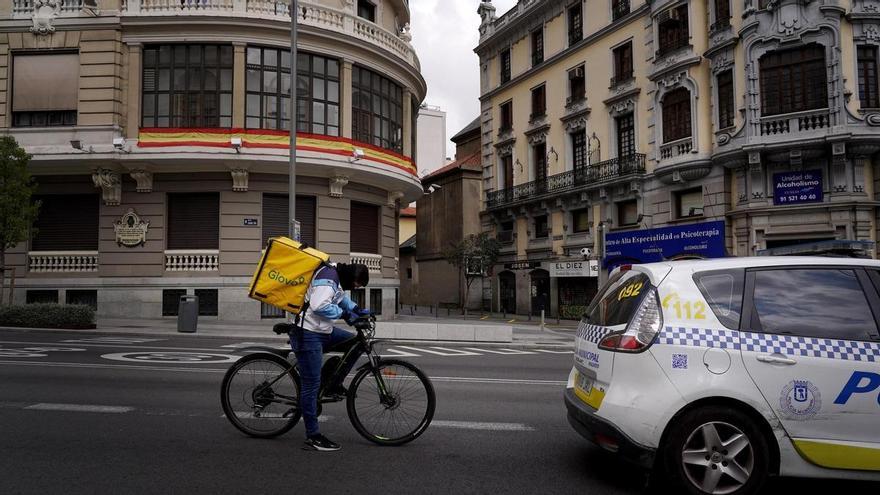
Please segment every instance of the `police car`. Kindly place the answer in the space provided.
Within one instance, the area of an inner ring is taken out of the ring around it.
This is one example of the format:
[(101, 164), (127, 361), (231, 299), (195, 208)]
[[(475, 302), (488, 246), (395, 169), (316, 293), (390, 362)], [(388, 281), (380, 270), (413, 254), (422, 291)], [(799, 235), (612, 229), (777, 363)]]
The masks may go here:
[(658, 263), (618, 267), (595, 297), (578, 328), (574, 362), (565, 393), (569, 421), (576, 431), (603, 448), (652, 469), (675, 485), (675, 493), (741, 494), (756, 493), (769, 475), (880, 480), (880, 261), (842, 258), (756, 257)]

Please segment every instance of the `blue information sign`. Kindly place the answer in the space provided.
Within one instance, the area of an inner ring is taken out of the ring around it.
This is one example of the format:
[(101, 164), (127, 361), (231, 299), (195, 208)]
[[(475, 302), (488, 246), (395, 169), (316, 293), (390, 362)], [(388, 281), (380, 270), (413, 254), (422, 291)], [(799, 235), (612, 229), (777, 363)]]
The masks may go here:
[(774, 204), (778, 205), (817, 202), (823, 201), (822, 170), (812, 170), (810, 171), (804, 171), (777, 173), (773, 175), (774, 189)]
[(660, 261), (683, 255), (694, 255), (710, 258), (725, 257), (725, 226), (724, 221), (712, 221), (693, 224), (607, 234), (605, 238), (606, 248), (604, 264), (609, 269), (622, 264), (633, 263), (646, 263)]

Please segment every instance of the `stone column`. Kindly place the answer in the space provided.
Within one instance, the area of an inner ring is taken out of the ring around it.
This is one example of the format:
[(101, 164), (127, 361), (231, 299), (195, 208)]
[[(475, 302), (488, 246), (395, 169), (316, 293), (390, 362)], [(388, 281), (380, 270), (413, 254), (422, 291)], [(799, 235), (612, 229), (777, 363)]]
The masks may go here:
[(412, 156), (412, 135), (413, 131), (412, 126), (412, 92), (407, 88), (403, 89), (402, 102), (402, 120), (403, 118), (402, 126), (403, 130), (402, 134), (403, 146), (403, 154), (414, 159), (416, 158)]
[(142, 85), (141, 75), (142, 73), (142, 61), (143, 45), (140, 43), (128, 43), (129, 52), (128, 81), (128, 99), (125, 135), (127, 139), (137, 139), (139, 135), (139, 129), (141, 121)]
[[(245, 105), (246, 97), (246, 79), (246, 44), (237, 42), (234, 43), (233, 88), (232, 115), (232, 124), (234, 128), (241, 128), (245, 127), (245, 121), (246, 109)], [(295, 85), (295, 77), (291, 82)]]
[(352, 95), (352, 73), (353, 65), (351, 60), (343, 60), (342, 69), (340, 76), (340, 109), (341, 113), (340, 117), (341, 121), (341, 136), (347, 138), (352, 138), (352, 118), (353, 114), (352, 109), (353, 100)]

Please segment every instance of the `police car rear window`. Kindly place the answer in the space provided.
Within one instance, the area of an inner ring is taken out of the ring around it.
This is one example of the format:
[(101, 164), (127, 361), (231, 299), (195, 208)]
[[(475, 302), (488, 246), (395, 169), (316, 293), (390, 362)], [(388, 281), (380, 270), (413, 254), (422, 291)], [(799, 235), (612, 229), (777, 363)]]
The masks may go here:
[(735, 269), (733, 270), (720, 270), (695, 273), (693, 278), (706, 301), (721, 324), (730, 329), (739, 329), (740, 318), (742, 306), (745, 269)]
[(585, 317), (588, 323), (601, 326), (614, 326), (628, 323), (631, 318), (638, 308), (640, 303), (651, 287), (650, 280), (645, 274), (633, 271), (619, 272), (607, 282), (588, 309)]

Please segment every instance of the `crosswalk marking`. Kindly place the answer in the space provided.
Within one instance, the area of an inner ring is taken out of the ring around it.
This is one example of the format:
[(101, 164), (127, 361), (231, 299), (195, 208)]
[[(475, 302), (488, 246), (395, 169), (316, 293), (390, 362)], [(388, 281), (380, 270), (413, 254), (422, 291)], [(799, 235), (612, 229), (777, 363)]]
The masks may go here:
[(507, 348), (490, 349), (474, 348), (469, 347), (465, 349), (467, 349), (480, 352), (484, 352), (493, 354), (508, 355), (526, 355), (535, 354), (534, 352)]
[(380, 357), (391, 357), (395, 358), (404, 357), (420, 357), (420, 355), (403, 351), (393, 348), (386, 348), (381, 350)]
[(135, 408), (123, 406), (86, 405), (76, 404), (50, 403), (39, 403), (24, 407), (24, 409), (33, 410), (58, 411), (77, 412), (115, 413), (124, 413), (132, 411)]
[(427, 348), (416, 348), (405, 346), (397, 346), (417, 352), (424, 352), (435, 355), (442, 356), (478, 356), (479, 354), (474, 352), (457, 349), (441, 347), (430, 347), (435, 350), (430, 350)]

